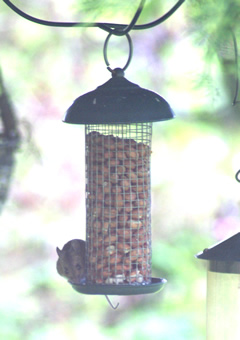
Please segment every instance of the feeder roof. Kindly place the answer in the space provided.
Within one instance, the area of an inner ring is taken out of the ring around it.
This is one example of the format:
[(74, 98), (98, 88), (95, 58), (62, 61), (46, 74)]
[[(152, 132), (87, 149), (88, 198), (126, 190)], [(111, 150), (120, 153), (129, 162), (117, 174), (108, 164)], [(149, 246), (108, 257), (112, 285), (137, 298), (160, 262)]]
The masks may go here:
[(196, 255), (197, 258), (202, 259), (213, 261), (221, 261), (232, 262), (237, 261), (235, 262), (240, 262), (240, 233), (237, 233), (231, 237), (221, 242), (216, 244), (209, 248), (204, 249), (204, 250)]
[(69, 108), (63, 121), (72, 124), (120, 124), (131, 123), (152, 122), (168, 120), (175, 116), (166, 100), (156, 93), (142, 88), (119, 75), (112, 78), (95, 90), (78, 97)]

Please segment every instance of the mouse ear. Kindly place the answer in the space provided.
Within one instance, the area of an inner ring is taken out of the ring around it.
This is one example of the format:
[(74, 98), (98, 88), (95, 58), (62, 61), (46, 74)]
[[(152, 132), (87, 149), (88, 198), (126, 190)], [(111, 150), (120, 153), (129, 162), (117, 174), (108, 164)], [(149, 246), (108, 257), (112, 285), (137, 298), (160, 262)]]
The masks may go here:
[(60, 257), (62, 252), (57, 246), (56, 251), (59, 257)]

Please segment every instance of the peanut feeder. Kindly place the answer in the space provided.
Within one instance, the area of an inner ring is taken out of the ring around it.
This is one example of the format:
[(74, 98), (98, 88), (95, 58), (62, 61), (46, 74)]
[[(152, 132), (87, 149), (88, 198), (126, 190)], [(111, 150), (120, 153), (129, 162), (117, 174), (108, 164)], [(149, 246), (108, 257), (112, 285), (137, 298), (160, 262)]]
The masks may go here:
[[(73, 278), (79, 282), (72, 282), (73, 288), (82, 293), (91, 294), (102, 294), (106, 295), (115, 294), (121, 295), (150, 293), (158, 291), (167, 280), (151, 277), (151, 234), (150, 165), (152, 126), (152, 122), (166, 120), (173, 118), (173, 114), (167, 102), (157, 94), (141, 88), (125, 79), (123, 72), (130, 63), (132, 55), (132, 43), (129, 34), (130, 30), (140, 30), (155, 27), (166, 20), (183, 4), (184, 0), (179, 0), (166, 14), (154, 21), (146, 24), (136, 24), (145, 4), (145, 0), (141, 1), (129, 25), (124, 24), (93, 22), (64, 22), (44, 20), (29, 15), (7, 0), (2, 0), (16, 13), (28, 20), (42, 25), (56, 27), (97, 27), (109, 33), (104, 44), (104, 57), (108, 70), (112, 72), (113, 78), (95, 90), (78, 98), (68, 110), (64, 121), (73, 124), (86, 124), (86, 182), (87, 238), (86, 243), (82, 240), (72, 240), (66, 243), (62, 250), (57, 248), (58, 259), (57, 264), (57, 270), (60, 275), (69, 279)], [(129, 46), (129, 56), (125, 68), (112, 70), (107, 59), (107, 47), (109, 39), (112, 35), (117, 37), (126, 36)]]
[(152, 126), (152, 122), (166, 120), (173, 118), (173, 114), (170, 107), (166, 101), (156, 93), (143, 89), (124, 78), (124, 72), (120, 69), (115, 69), (112, 73), (113, 77), (95, 90), (77, 98), (67, 112), (64, 121), (71, 124), (85, 124), (86, 187), (86, 283), (72, 283), (73, 288), (79, 292), (89, 294), (126, 295), (152, 293), (161, 289), (166, 280), (158, 278), (151, 278), (151, 260), (152, 256), (151, 237), (151, 198), (150, 169)]

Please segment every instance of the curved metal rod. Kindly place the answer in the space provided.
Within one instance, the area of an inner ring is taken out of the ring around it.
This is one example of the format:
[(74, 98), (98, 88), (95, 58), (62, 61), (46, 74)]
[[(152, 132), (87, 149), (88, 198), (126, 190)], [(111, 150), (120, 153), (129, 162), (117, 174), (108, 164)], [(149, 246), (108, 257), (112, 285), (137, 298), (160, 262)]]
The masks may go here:
[(115, 306), (114, 307), (111, 301), (107, 295), (105, 295), (106, 298), (111, 307), (115, 310), (118, 308), (119, 304), (119, 303)]
[(110, 35), (111, 34), (118, 35), (118, 36), (122, 36), (128, 34), (132, 28), (133, 28), (139, 17), (143, 9), (144, 4), (146, 0), (141, 0), (140, 4), (132, 20), (128, 26), (123, 29), (111, 29), (108, 31)]
[(240, 101), (237, 100), (239, 89), (239, 78), (238, 61), (238, 48), (235, 34), (233, 30), (231, 28), (230, 31), (232, 35), (233, 42), (234, 48), (235, 64), (236, 80), (235, 89), (235, 93), (234, 98), (232, 104), (234, 106), (239, 103), (240, 103)]
[(132, 29), (146, 29), (151, 28), (160, 24), (166, 20), (173, 14), (174, 14), (179, 7), (186, 1), (184, 0), (179, 0), (168, 12), (158, 19), (152, 22), (151, 22), (147, 24), (137, 25)]
[(240, 171), (239, 169), (235, 176), (235, 178), (239, 183), (240, 181)]
[(2, 0), (6, 5), (19, 15), (28, 20), (38, 24), (55, 27), (97, 27), (115, 35), (123, 35), (127, 33), (132, 29), (137, 30), (151, 28), (161, 23), (169, 18), (186, 0), (180, 0), (164, 15), (158, 19), (154, 21), (147, 24), (139, 25), (135, 25), (136, 22), (142, 10), (143, 4), (146, 0), (142, 0), (136, 13), (134, 17), (129, 25), (110, 23), (88, 22), (58, 22), (50, 21), (39, 19), (28, 14), (24, 12), (17, 7), (9, 0)]

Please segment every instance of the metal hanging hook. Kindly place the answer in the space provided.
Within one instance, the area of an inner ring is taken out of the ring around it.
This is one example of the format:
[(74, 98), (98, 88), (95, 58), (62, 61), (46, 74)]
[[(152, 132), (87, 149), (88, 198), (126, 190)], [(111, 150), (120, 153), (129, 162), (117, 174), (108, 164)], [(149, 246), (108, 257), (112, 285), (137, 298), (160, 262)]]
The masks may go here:
[[(110, 68), (110, 64), (108, 60), (107, 53), (107, 49), (109, 40), (112, 35), (112, 33), (109, 33), (105, 41), (103, 50), (104, 58), (105, 62), (107, 66), (107, 68), (112, 74), (113, 76), (115, 70), (113, 70)], [(128, 59), (125, 65), (121, 70), (124, 71), (126, 70), (130, 63), (132, 58), (133, 50), (133, 46), (132, 41), (129, 34), (125, 34), (125, 35), (128, 41), (129, 49), (129, 54)]]
[(116, 310), (118, 308), (119, 304), (118, 302), (117, 305), (114, 307), (111, 301), (107, 295), (105, 295), (106, 298), (109, 304), (112, 308), (112, 309)]

